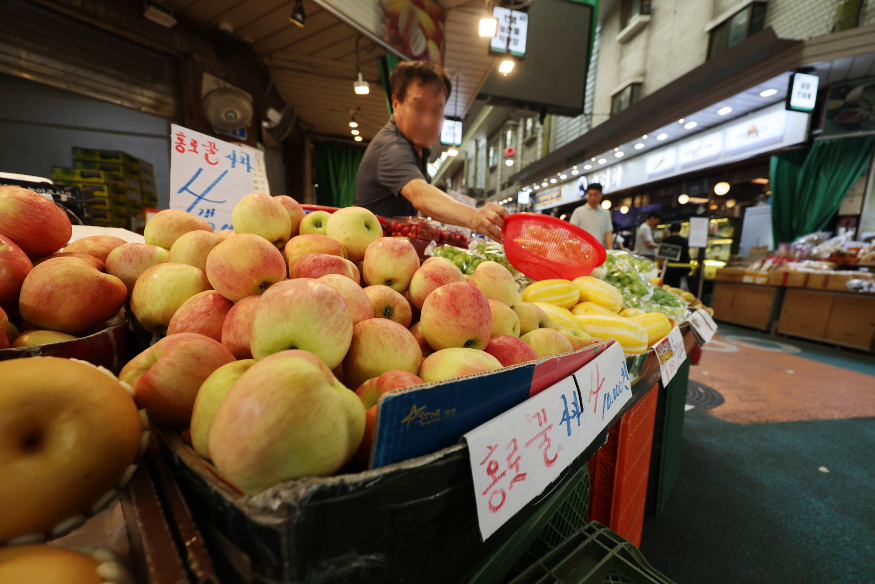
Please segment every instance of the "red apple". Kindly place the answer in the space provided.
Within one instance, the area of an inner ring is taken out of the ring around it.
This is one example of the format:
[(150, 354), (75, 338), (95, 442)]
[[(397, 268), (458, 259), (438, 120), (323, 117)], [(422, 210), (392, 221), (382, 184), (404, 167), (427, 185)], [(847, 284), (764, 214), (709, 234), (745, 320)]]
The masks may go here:
[(72, 340), (76, 340), (78, 337), (59, 332), (44, 330), (35, 330), (26, 332), (17, 336), (17, 338), (13, 341), (11, 346), (15, 348), (24, 347), (45, 345)]
[(197, 268), (184, 264), (161, 263), (146, 269), (136, 282), (131, 297), (131, 305), (132, 311), (143, 328), (151, 332), (165, 334), (173, 316), (183, 303), (196, 294), (209, 290), (211, 287), (205, 273)]
[(145, 244), (154, 245), (170, 250), (174, 242), (182, 235), (189, 232), (199, 230), (213, 232), (209, 224), (203, 220), (180, 210), (170, 209), (161, 211), (151, 218), (145, 227), (144, 232)]
[(502, 265), (493, 261), (486, 261), (478, 265), (470, 279), (470, 283), (480, 289), (488, 299), (499, 301), (509, 307), (514, 306), (520, 299), (515, 281), (511, 273)]
[(299, 257), (308, 254), (323, 254), (336, 256), (346, 258), (346, 253), (341, 244), (327, 236), (315, 234), (305, 234), (296, 236), (289, 240), (285, 247), (285, 256), (288, 261), (288, 270), (290, 274), (294, 273), (295, 265)]
[(15, 308), (18, 304), (20, 290), (25, 278), (33, 267), (32, 262), (22, 250), (10, 239), (0, 234), (0, 307)]
[(107, 273), (117, 277), (124, 282), (128, 290), (129, 298), (133, 291), (135, 283), (145, 270), (155, 265), (168, 262), (169, 256), (168, 250), (157, 246), (135, 243), (128, 243), (112, 250), (107, 258), (106, 267)]
[(387, 319), (373, 318), (355, 325), (349, 350), (343, 361), (343, 370), (348, 384), (352, 387), (357, 387), (366, 380), (392, 370), (403, 370), (413, 373), (418, 372), (422, 359), (421, 349), (410, 331), (401, 325)]
[(300, 224), (306, 213), (299, 203), (291, 197), (284, 195), (273, 197), (281, 203), (290, 217), (291, 237), (298, 235)]
[(262, 359), (277, 352), (293, 349), (300, 349), (311, 352), (321, 359), (329, 369), (334, 369), (343, 359), (349, 347), (353, 332), (352, 318), (345, 299), (333, 289), (317, 280), (301, 278), (282, 282), (271, 287), (262, 297), (257, 306), (251, 329), (251, 348), (254, 359)]
[(325, 235), (334, 239), (343, 245), (348, 254), (348, 259), (354, 262), (362, 261), (368, 245), (383, 236), (382, 228), (376, 216), (370, 210), (360, 207), (346, 207), (336, 211), (328, 218)]
[(192, 333), (182, 333), (163, 338), (130, 361), (121, 371), (119, 378), (133, 387), (137, 404), (146, 409), (150, 419), (158, 424), (181, 428), (187, 427), (190, 423), (193, 406), (200, 386), (216, 369), (235, 360), (232, 354), (218, 342), (203, 335)]
[(404, 293), (408, 289), (411, 279), (420, 266), (418, 254), (409, 240), (395, 237), (383, 237), (371, 243), (365, 251), (363, 278), (368, 285), (385, 285), (400, 293)]
[(538, 355), (531, 346), (517, 337), (509, 335), (500, 335), (492, 338), (484, 350), (498, 360), (504, 368), (506, 367), (538, 359)]
[(424, 360), (420, 369), (419, 376), (427, 383), (471, 375), (482, 372), (500, 369), (502, 365), (495, 357), (481, 350), (462, 348), (450, 348), (437, 351)]
[(225, 230), (221, 230), (214, 232), (218, 235), (224, 240), (233, 235), (235, 235), (235, 233), (233, 229), (223, 229)]
[(409, 329), (416, 339), (421, 349), (423, 358), (427, 357), (435, 351), (429, 346), (422, 333), (421, 326), (421, 322), (418, 322), (413, 325)]
[(492, 318), (492, 331), (491, 336), (510, 335), (518, 337), (520, 329), (520, 320), (517, 314), (509, 307), (505, 304), (497, 300), (489, 299), (488, 302), (490, 306)]
[(228, 238), (213, 249), (207, 258), (206, 273), (212, 287), (234, 303), (249, 296), (261, 294), (270, 286), (285, 279), (286, 275), (286, 265), (281, 253), (265, 238), (252, 234), (239, 234)]
[(320, 254), (305, 254), (297, 258), (292, 278), (311, 278), (316, 279), (328, 274), (339, 274), (347, 277), (354, 281), (356, 284), (360, 284), (360, 276), (359, 271), (353, 263), (343, 258), (332, 255)]
[(114, 276), (102, 273), (86, 260), (75, 258), (59, 258), (46, 261), (29, 272), (23, 283), (20, 295), (19, 308), (22, 318), (40, 328), (71, 334), (79, 333), (103, 322), (117, 314), (128, 296), (123, 282)]
[(9, 347), (14, 338), (9, 338), (9, 324), (8, 317), (5, 311), (0, 306), (0, 349), (5, 349)]
[(282, 249), (291, 237), (291, 223), (290, 216), (281, 202), (267, 194), (258, 192), (246, 195), (235, 205), (232, 211), (232, 224), (236, 234), (254, 234), (263, 237), (278, 249)]
[(400, 294), (390, 287), (379, 285), (365, 287), (364, 291), (370, 301), (373, 311), (373, 318), (383, 318), (391, 320), (400, 324), (407, 329), (410, 326), (412, 318), (412, 311), (406, 299)]
[(351, 279), (345, 276), (337, 274), (329, 274), (318, 278), (318, 281), (324, 283), (332, 288), (342, 296), (347, 303), (351, 314), (353, 325), (357, 324), (360, 322), (374, 317), (372, 305), (368, 296), (361, 287)]
[(0, 187), (0, 233), (15, 242), (25, 254), (32, 257), (52, 254), (68, 243), (72, 233), (72, 226), (65, 212), (44, 196), (27, 189), (14, 186), (5, 185)]
[(30, 258), (34, 267), (50, 259), (67, 258), (78, 258), (87, 261), (100, 271), (108, 274), (105, 263), (98, 258), (92, 255), (81, 253), (76, 253), (56, 252), (53, 254), (31, 258)]
[(80, 239), (69, 244), (64, 249), (64, 253), (78, 253), (87, 254), (95, 257), (105, 264), (111, 251), (127, 243), (126, 241), (120, 238), (112, 236), (91, 236)]
[(460, 283), (465, 281), (462, 272), (449, 260), (445, 258), (433, 257), (426, 260), (412, 278), (409, 288), (410, 301), (413, 306), (421, 310), (425, 300), (433, 291), (447, 284), (454, 283)]
[(184, 302), (174, 314), (170, 321), (167, 331), (167, 336), (183, 333), (198, 333), (221, 342), (223, 326), (226, 316), (234, 305), (220, 294), (213, 290), (197, 293)]
[(421, 312), (422, 331), (428, 343), (433, 349), (438, 350), (456, 347), (483, 350), (488, 343), (492, 332), (492, 316), (489, 302), (480, 290), (464, 281), (445, 285), (432, 292), (426, 299)]
[(541, 358), (551, 356), (568, 353), (574, 350), (572, 343), (557, 330), (550, 328), (540, 328), (529, 332), (521, 337), (523, 341), (530, 345)]
[(221, 342), (238, 359), (252, 359), (252, 354), (250, 345), (251, 339), (251, 330), (256, 308), (261, 297), (260, 295), (254, 295), (243, 299), (236, 303), (228, 312), (225, 317), (221, 332)]
[(377, 408), (377, 403), (381, 395), (397, 389), (401, 389), (424, 383), (422, 379), (412, 373), (402, 370), (393, 370), (371, 379), (360, 385), (356, 391), (366, 410), (364, 437), (354, 458), (363, 466), (368, 467), (375, 431)]
[(226, 238), (216, 233), (212, 233), (198, 230), (184, 234), (177, 239), (171, 247), (168, 262), (173, 263), (179, 263), (191, 265), (203, 271), (206, 271), (206, 263), (208, 255), (219, 243), (223, 242)]

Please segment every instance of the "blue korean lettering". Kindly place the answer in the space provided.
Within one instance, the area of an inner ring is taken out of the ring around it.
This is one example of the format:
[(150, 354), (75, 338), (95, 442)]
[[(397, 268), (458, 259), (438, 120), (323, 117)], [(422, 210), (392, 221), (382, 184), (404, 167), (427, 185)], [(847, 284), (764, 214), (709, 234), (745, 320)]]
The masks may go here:
[(567, 435), (571, 436), (571, 421), (576, 419), (578, 427), (580, 427), (580, 420), (581, 414), (577, 394), (576, 392), (572, 392), (573, 397), (572, 402), (573, 409), (569, 413), (569, 409), (566, 395), (562, 394), (561, 397), (563, 402), (564, 410), (563, 415), (560, 421), (560, 425), (565, 422), (566, 425)]
[(226, 202), (225, 200), (220, 201), (212, 200), (206, 198), (207, 194), (224, 178), (228, 171), (223, 171), (221, 175), (201, 193), (197, 193), (188, 188), (195, 182), (202, 172), (203, 169), (199, 168), (189, 181), (180, 189), (178, 190), (178, 194), (185, 192), (194, 196), (194, 199), (190, 206), (186, 209), (186, 212), (191, 213), (194, 208), (202, 201), (215, 204), (222, 204)]

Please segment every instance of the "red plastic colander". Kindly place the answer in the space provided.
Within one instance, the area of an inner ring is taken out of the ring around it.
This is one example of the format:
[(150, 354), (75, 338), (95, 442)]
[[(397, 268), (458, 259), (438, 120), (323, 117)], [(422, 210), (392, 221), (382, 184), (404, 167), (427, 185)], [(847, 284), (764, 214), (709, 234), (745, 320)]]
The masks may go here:
[(504, 219), (504, 247), (507, 259), (518, 271), (535, 280), (558, 279), (571, 280), (578, 277), (588, 275), (597, 267), (603, 264), (606, 258), (606, 249), (594, 237), (579, 227), (552, 216), (530, 213), (515, 213)]

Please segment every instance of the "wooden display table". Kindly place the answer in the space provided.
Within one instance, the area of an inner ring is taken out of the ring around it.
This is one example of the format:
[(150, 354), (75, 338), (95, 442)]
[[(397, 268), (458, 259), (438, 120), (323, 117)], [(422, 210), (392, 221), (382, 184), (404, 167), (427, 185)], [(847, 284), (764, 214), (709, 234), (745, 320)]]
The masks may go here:
[(875, 296), (861, 294), (807, 289), (788, 289), (785, 294), (777, 330), (781, 334), (796, 336), (869, 351), (873, 349), (875, 338)]
[(726, 322), (745, 326), (767, 331), (771, 331), (771, 323), (777, 319), (777, 308), (780, 304), (780, 297), (783, 292), (783, 287), (720, 281), (715, 282), (711, 306), (714, 311), (714, 318)]

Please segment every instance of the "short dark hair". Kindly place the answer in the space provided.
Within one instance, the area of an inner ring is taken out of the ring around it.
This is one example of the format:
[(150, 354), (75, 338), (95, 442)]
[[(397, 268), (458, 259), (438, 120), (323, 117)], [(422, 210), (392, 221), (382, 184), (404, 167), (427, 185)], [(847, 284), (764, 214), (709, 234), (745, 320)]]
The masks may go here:
[(681, 224), (677, 222), (672, 222), (669, 226), (669, 233), (679, 233), (681, 230)]
[(587, 188), (587, 190), (596, 190), (602, 193), (603, 189), (603, 188), (602, 184), (598, 183), (590, 183)]
[(399, 101), (403, 102), (409, 85), (413, 82), (423, 86), (432, 85), (444, 92), (448, 100), (451, 93), (452, 85), (449, 77), (441, 65), (428, 61), (402, 61), (396, 65), (389, 76), (389, 81), (393, 94)]
[(648, 216), (648, 219), (655, 218), (662, 220), (662, 218), (663, 218), (661, 214), (657, 212), (650, 212)]

